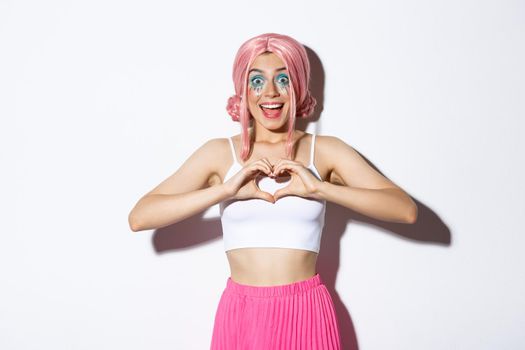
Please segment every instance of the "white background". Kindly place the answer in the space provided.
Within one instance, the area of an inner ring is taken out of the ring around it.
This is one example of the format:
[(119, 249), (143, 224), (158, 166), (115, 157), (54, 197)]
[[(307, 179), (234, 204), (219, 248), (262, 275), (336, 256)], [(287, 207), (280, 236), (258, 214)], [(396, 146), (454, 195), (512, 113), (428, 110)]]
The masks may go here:
[(224, 107), (233, 90), (231, 67), (237, 49), (246, 39), (265, 32), (284, 33), (297, 39), (310, 49), (314, 92), (322, 108), (303, 129), (343, 139), (416, 200), (419, 206), (419, 220), (414, 226), (373, 221), (330, 203), (318, 267), (335, 300), (346, 349), (440, 349), (521, 349), (525, 347), (525, 314), (524, 157), (525, 27), (525, 4), (518, 1), (277, 1), (185, 2), (163, 1), (0, 1), (0, 92), (1, 140), (0, 349), (208, 349), (216, 307), (229, 274), (217, 207), (165, 229), (134, 233), (128, 228), (127, 215), (139, 198), (175, 171), (194, 150), (210, 138), (237, 135), (240, 124), (232, 122)]

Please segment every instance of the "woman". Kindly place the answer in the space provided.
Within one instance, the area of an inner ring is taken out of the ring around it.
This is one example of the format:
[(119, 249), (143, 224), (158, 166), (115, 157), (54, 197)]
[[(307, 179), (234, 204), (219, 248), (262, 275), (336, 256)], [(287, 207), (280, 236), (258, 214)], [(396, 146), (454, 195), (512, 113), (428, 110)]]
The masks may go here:
[(236, 94), (229, 99), (227, 109), (233, 120), (241, 123), (241, 135), (209, 140), (190, 156), (176, 172), (143, 197), (130, 212), (129, 221), (133, 231), (157, 228), (169, 225), (201, 212), (212, 205), (220, 204), (224, 244), (231, 271), (217, 308), (211, 344), (213, 350), (260, 349), (341, 349), (340, 332), (332, 299), (316, 269), (327, 200), (374, 218), (391, 222), (414, 223), (417, 216), (417, 206), (403, 190), (370, 167), (354, 149), (336, 137), (312, 135), (295, 129), (295, 119), (309, 116), (317, 103), (309, 91), (310, 66), (304, 47), (290, 36), (269, 33), (252, 38), (241, 46), (234, 61), (233, 76)]

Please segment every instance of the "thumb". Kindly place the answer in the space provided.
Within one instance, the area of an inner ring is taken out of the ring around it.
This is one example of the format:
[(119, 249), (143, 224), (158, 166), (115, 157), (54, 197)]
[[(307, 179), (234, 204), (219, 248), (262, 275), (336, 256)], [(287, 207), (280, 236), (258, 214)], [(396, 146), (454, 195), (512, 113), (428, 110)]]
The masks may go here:
[(256, 194), (257, 197), (259, 198), (270, 202), (273, 203), (275, 202), (274, 196), (273, 195), (269, 193), (264, 191), (258, 190)]
[(286, 195), (286, 194), (285, 190), (281, 189), (277, 191), (276, 191), (273, 196), (276, 201), (285, 195)]

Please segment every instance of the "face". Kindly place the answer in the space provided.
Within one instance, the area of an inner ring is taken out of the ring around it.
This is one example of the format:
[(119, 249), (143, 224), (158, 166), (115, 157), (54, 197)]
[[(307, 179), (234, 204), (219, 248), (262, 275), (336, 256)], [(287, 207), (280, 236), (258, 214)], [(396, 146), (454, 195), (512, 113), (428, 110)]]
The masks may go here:
[(278, 56), (273, 53), (267, 53), (257, 56), (249, 70), (248, 81), (248, 101), (249, 111), (257, 123), (268, 129), (278, 129), (284, 125), (288, 119), (288, 115), (290, 102), (290, 79), (284, 63)]

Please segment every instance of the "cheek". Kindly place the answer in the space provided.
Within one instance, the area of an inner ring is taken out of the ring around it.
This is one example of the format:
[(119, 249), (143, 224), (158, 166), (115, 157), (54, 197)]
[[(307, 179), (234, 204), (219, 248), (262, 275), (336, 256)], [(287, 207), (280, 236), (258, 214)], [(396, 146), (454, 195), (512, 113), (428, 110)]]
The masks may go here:
[(248, 109), (251, 115), (252, 114), (257, 113), (257, 112), (259, 108), (257, 103), (259, 99), (254, 93), (250, 92), (248, 95)]
[(284, 95), (288, 95), (289, 86), (287, 85), (285, 85), (277, 84), (278, 90), (280, 94)]
[(265, 84), (261, 84), (254, 86), (253, 86), (250, 84), (248, 84), (248, 91), (251, 96), (258, 97), (261, 95)]
[(262, 92), (262, 88), (260, 87), (254, 88), (250, 87), (249, 90), (249, 96), (252, 98), (256, 98), (260, 97), (260, 96)]
[(248, 92), (248, 101), (250, 105), (256, 105), (260, 98), (254, 90), (253, 92), (251, 88)]

